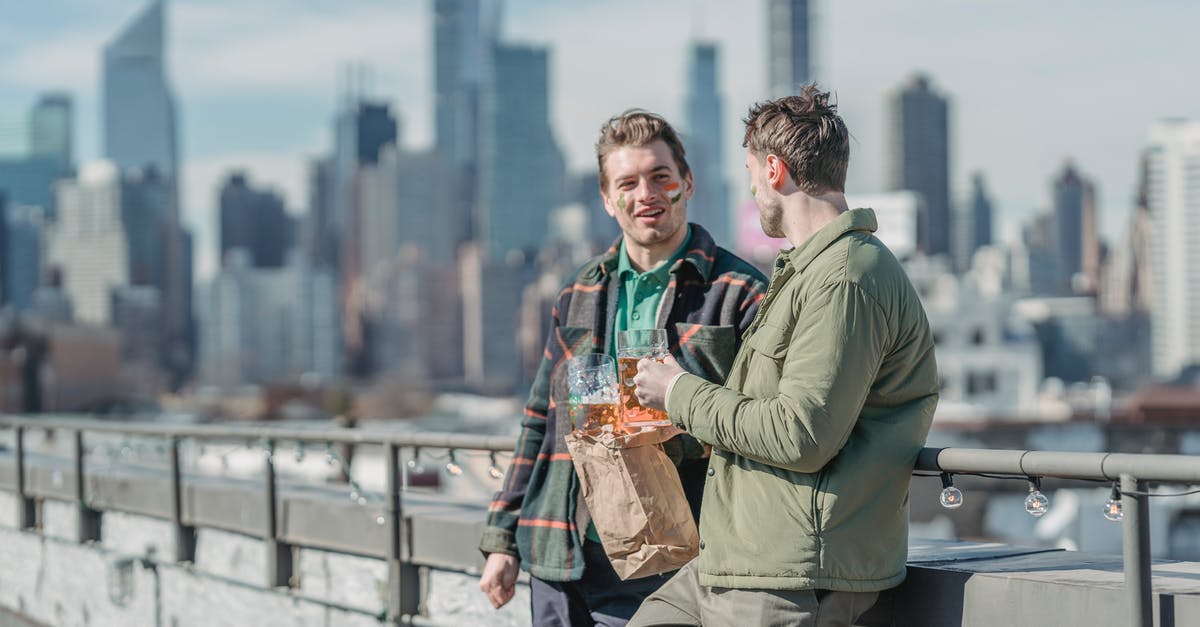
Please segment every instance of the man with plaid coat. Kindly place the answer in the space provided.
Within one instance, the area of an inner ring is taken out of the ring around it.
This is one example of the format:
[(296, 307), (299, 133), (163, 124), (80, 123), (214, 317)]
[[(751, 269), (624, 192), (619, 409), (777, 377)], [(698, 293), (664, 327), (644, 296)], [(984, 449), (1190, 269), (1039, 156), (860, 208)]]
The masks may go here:
[[(645, 598), (667, 579), (668, 574), (621, 582), (611, 567), (588, 516), (564, 438), (571, 428), (566, 411), (556, 404), (565, 361), (575, 354), (615, 351), (615, 333), (626, 329), (665, 328), (673, 357), (690, 372), (716, 383), (724, 382), (741, 341), (765, 294), (766, 278), (752, 266), (716, 244), (701, 226), (687, 223), (686, 206), (693, 193), (693, 180), (679, 136), (661, 116), (635, 109), (610, 119), (602, 128), (597, 147), (601, 192), (607, 212), (618, 221), (623, 236), (606, 252), (581, 267), (557, 296), (545, 352), (526, 406), (519, 439), (504, 484), (492, 502), (480, 547), (488, 558), (479, 586), (497, 609), (512, 599), (518, 567), (530, 572), (533, 625), (624, 625)], [(698, 512), (705, 475), (705, 449), (689, 435), (681, 435), (663, 445), (676, 466), (695, 516)]]

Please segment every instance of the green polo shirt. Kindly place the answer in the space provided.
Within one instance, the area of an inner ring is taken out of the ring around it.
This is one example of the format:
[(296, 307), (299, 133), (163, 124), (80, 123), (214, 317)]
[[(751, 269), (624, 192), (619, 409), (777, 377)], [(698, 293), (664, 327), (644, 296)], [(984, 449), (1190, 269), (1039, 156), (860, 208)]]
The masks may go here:
[(623, 241), (620, 247), (616, 272), (621, 282), (613, 334), (610, 344), (610, 354), (616, 359), (617, 333), (623, 330), (655, 329), (657, 312), (661, 298), (670, 280), (670, 270), (677, 260), (681, 259), (691, 241), (691, 228), (689, 224), (687, 234), (683, 242), (670, 258), (653, 269), (639, 273), (632, 265)]
[[(691, 228), (688, 224), (688, 231), (684, 241), (670, 258), (653, 269), (643, 272), (638, 272), (631, 263), (623, 241), (620, 246), (616, 271), (618, 278), (621, 282), (613, 334), (610, 344), (610, 354), (616, 359), (618, 332), (626, 330), (655, 329), (657, 312), (661, 298), (670, 280), (670, 270), (677, 260), (681, 259), (691, 241)], [(585, 534), (587, 539), (600, 543), (598, 534), (593, 523), (589, 522)]]

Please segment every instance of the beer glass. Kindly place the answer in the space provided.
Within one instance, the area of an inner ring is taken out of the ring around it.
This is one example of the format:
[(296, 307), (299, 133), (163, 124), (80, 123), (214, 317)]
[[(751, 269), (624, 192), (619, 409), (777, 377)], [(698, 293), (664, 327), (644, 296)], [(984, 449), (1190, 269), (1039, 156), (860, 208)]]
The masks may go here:
[(623, 427), (660, 427), (671, 426), (666, 412), (643, 407), (637, 399), (633, 378), (637, 373), (637, 363), (644, 358), (650, 358), (660, 362), (668, 355), (666, 329), (638, 329), (618, 332), (617, 347), (621, 403), (621, 423)]
[(571, 357), (568, 362), (567, 371), (569, 398), (569, 414), (573, 428), (597, 429), (610, 424), (613, 430), (620, 429), (619, 395), (614, 361), (610, 355), (601, 353), (590, 353)]

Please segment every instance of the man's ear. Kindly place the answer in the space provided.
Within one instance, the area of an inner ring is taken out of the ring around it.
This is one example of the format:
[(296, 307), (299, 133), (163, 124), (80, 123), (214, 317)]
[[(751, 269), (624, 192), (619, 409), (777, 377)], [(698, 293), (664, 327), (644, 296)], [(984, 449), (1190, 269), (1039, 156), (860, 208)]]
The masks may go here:
[(694, 191), (694, 179), (693, 174), (690, 170), (684, 178), (685, 188), (684, 194), (684, 198), (688, 199), (692, 198)]
[(604, 206), (606, 213), (612, 217), (616, 218), (616, 210), (612, 205), (609, 198), (605, 192), (602, 190), (600, 191), (603, 201)]
[(767, 181), (773, 189), (780, 190), (789, 176), (788, 168), (781, 158), (774, 154), (768, 154), (766, 157), (766, 171), (765, 173)]

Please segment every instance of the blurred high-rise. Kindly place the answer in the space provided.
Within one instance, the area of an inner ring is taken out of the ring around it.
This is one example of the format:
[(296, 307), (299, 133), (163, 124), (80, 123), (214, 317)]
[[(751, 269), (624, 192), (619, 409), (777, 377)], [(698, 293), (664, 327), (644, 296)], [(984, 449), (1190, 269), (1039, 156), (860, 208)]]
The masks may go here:
[(503, 44), (494, 49), (494, 75), (488, 86), (483, 105), (483, 130), (481, 144), (481, 195), (476, 218), (476, 238), (484, 245), (488, 259), (500, 260), (517, 250), (531, 258), (546, 240), (550, 212), (564, 200), (564, 163), (550, 126), (549, 54), (548, 49), (523, 45)]
[(54, 228), (48, 257), (50, 265), (62, 273), (64, 291), (72, 303), (76, 320), (95, 325), (108, 325), (112, 320), (110, 291), (129, 284), (129, 246), (122, 218), (121, 180), (115, 164), (105, 161), (84, 164), (77, 178), (63, 180), (57, 183), (57, 201), (59, 215)]
[(162, 0), (154, 0), (114, 39), (105, 46), (103, 56), (103, 121), (104, 155), (121, 169), (140, 168), (152, 164), (167, 176), (174, 177), (177, 172), (177, 142), (175, 105), (166, 74), (165, 47), (165, 8)]
[(927, 76), (918, 73), (892, 94), (889, 104), (889, 140), (888, 183), (891, 190), (911, 190), (920, 194), (923, 201), (923, 210), (918, 221), (918, 247), (927, 255), (948, 255), (952, 253), (951, 240), (949, 122), (949, 101), (933, 89)]
[(962, 270), (969, 269), (973, 255), (979, 248), (993, 244), (993, 206), (987, 190), (984, 177), (981, 172), (976, 172), (971, 178), (971, 192), (963, 211), (960, 212), (961, 226), (953, 232), (962, 239), (958, 244), (961, 251), (957, 265)]
[(70, 96), (63, 93), (47, 93), (40, 97), (30, 114), (30, 152), (32, 156), (54, 159), (61, 172), (68, 172), (73, 166), (73, 137), (72, 126), (73, 122), (72, 103)]
[[(106, 159), (116, 166), (117, 178), (138, 188), (122, 196), (141, 205), (122, 212), (128, 242), (136, 244), (135, 255), (126, 262), (147, 268), (146, 277), (132, 276), (135, 284), (152, 285), (160, 290), (164, 323), (162, 356), (172, 388), (183, 384), (192, 367), (193, 345), (191, 237), (180, 220), (178, 192), (179, 161), (174, 97), (170, 89), (165, 54), (167, 43), (165, 3), (153, 0), (104, 48), (102, 69), (103, 151)], [(74, 280), (66, 275), (65, 282), (70, 283)]]
[(694, 43), (690, 51), (688, 89), (685, 103), (687, 132), (684, 138), (688, 161), (693, 173), (695, 192), (688, 206), (689, 219), (705, 227), (720, 246), (732, 247), (733, 213), (730, 206), (728, 188), (725, 180), (722, 145), (723, 129), (723, 106), (718, 90), (718, 47), (712, 43)]
[(1152, 253), (1153, 306), (1151, 316), (1153, 371), (1157, 377), (1174, 377), (1183, 369), (1200, 363), (1200, 302), (1195, 298), (1200, 292), (1200, 247), (1194, 244), (1200, 232), (1200, 170), (1194, 164), (1200, 161), (1200, 122), (1169, 120), (1156, 123), (1150, 127), (1147, 157), (1147, 204), (1153, 224)]
[(453, 192), (449, 208), (466, 233), (474, 232), (472, 222), (480, 194), (480, 161), (485, 92), (492, 73), (493, 55), (497, 38), (500, 4), (497, 0), (433, 0), (433, 34), (434, 55), (433, 64), (435, 127), (435, 148), (455, 185), (450, 188)]
[(497, 44), (492, 53), (493, 66), (482, 104), (480, 192), (473, 232), (474, 246), (464, 248), (460, 268), (460, 286), (463, 303), (463, 360), (465, 377), (472, 386), (494, 390), (513, 391), (521, 376), (514, 364), (519, 364), (518, 343), (512, 331), (518, 327), (522, 288), (533, 276), (533, 260), (547, 242), (551, 212), (566, 199), (564, 161), (550, 125), (549, 51), (545, 48), (514, 44)]
[(768, 92), (771, 98), (778, 98), (797, 93), (798, 87), (813, 81), (811, 32), (809, 0), (767, 0), (767, 38)]
[(338, 287), (341, 316), (345, 323), (344, 344), (349, 370), (358, 375), (370, 374), (372, 358), (366, 307), (368, 296), (365, 288), (364, 243), (367, 236), (364, 214), (367, 209), (369, 171), (377, 169), (381, 152), (385, 147), (399, 145), (400, 126), (388, 103), (370, 99), (352, 87), (345, 95), (334, 122), (334, 151), (328, 172), (328, 207), (319, 209), (327, 216), (329, 228), (336, 238), (338, 251)]
[(1061, 284), (1060, 290), (1066, 293), (1094, 293), (1098, 282), (1099, 262), (1099, 246), (1096, 230), (1096, 215), (1094, 185), (1078, 172), (1072, 163), (1066, 162), (1061, 173), (1053, 181), (1054, 221), (1059, 260), (1057, 265)]
[(244, 249), (248, 252), (251, 266), (257, 268), (278, 268), (283, 266), (292, 244), (294, 227), (292, 218), (285, 212), (283, 198), (274, 191), (251, 188), (244, 172), (235, 172), (229, 176), (220, 191), (220, 252), (223, 260), (232, 248)]
[(12, 148), (8, 154), (0, 155), (0, 192), (5, 192), (9, 207), (32, 206), (41, 208), (50, 220), (55, 214), (53, 183), (55, 179), (72, 174), (72, 108), (69, 96), (59, 93), (47, 93), (41, 95), (24, 120), (0, 133), (0, 139), (11, 139)]

